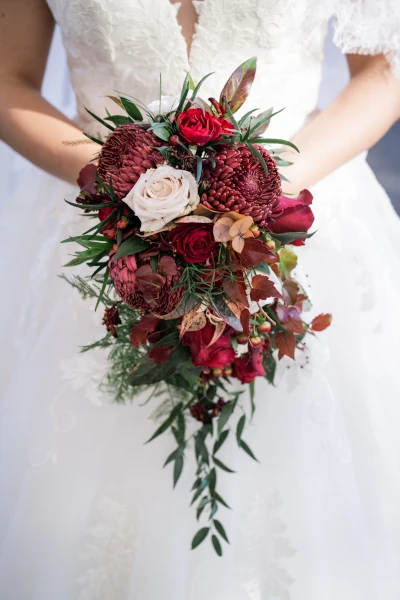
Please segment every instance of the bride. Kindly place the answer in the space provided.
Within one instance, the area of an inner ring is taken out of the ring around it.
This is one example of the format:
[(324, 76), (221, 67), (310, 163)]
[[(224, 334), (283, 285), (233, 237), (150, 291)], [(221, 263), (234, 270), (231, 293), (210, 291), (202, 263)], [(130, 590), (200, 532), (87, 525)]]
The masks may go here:
[[(19, 171), (13, 197), (7, 199), (0, 228), (2, 292), (0, 518), (0, 596), (6, 600), (344, 600), (398, 600), (400, 593), (400, 387), (398, 373), (400, 326), (399, 310), (400, 226), (389, 200), (365, 162), (365, 151), (383, 136), (400, 115), (400, 9), (396, 0), (184, 0), (180, 5), (169, 0), (47, 0), (2, 0), (0, 18), (0, 138), (36, 165)], [(222, 479), (223, 493), (234, 508), (224, 516), (232, 543), (220, 560), (206, 544), (190, 553), (190, 540), (196, 526), (189, 506), (190, 466), (173, 493), (168, 469), (159, 468), (173, 446), (168, 436), (143, 447), (154, 425), (148, 418), (155, 406), (117, 405), (97, 388), (104, 369), (103, 356), (77, 353), (79, 346), (99, 337), (102, 319), (57, 276), (67, 258), (60, 240), (83, 228), (62, 197), (74, 199), (77, 174), (97, 150), (91, 144), (65, 145), (86, 133), (103, 134), (84, 108), (102, 115), (115, 88), (150, 102), (157, 97), (160, 71), (166, 94), (176, 94), (188, 69), (195, 80), (215, 70), (203, 87), (205, 98), (218, 90), (237, 65), (253, 55), (258, 57), (258, 71), (250, 99), (252, 106), (288, 107), (270, 125), (280, 137), (291, 136), (302, 152), (286, 171), (286, 192), (295, 193), (306, 187), (313, 189), (317, 234), (301, 251), (302, 276), (316, 308), (333, 312), (333, 326), (313, 343), (307, 363), (280, 363), (279, 385), (256, 384), (257, 413), (251, 432), (253, 449), (261, 461), (253, 464), (233, 446), (226, 448), (230, 464), (239, 474)], [(60, 24), (79, 109), (73, 123), (44, 100), (39, 93), (55, 21)], [(336, 16), (335, 42), (347, 56), (351, 81), (327, 110), (315, 115), (327, 21)]]

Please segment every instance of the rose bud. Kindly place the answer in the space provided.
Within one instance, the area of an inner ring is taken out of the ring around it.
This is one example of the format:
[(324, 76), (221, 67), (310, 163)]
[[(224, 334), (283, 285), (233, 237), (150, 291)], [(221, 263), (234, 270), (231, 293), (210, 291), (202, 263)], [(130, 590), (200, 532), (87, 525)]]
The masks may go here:
[(243, 333), (239, 333), (236, 339), (237, 339), (238, 344), (243, 344), (243, 345), (248, 343), (248, 339), (246, 335)]
[(270, 322), (268, 321), (264, 321), (257, 326), (257, 329), (259, 333), (269, 333), (272, 327)]
[(261, 337), (257, 335), (257, 336), (254, 335), (250, 337), (250, 342), (253, 347), (257, 347), (261, 345), (262, 341)]

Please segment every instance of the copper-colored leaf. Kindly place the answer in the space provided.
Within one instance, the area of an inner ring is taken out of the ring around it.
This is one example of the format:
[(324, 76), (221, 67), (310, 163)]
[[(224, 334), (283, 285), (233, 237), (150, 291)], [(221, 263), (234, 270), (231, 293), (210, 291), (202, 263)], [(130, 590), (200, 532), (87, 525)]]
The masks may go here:
[(243, 251), (245, 240), (244, 238), (240, 236), (236, 236), (232, 241), (232, 249), (236, 252), (240, 254)]
[(219, 322), (215, 324), (215, 330), (212, 338), (210, 342), (207, 347), (211, 346), (220, 338), (224, 331), (226, 326), (225, 322)]
[(251, 300), (256, 301), (265, 300), (268, 298), (283, 298), (282, 294), (277, 290), (273, 281), (269, 279), (266, 275), (255, 275), (252, 279), (251, 283), (252, 287), (250, 292), (250, 296)]
[(236, 236), (242, 236), (249, 231), (249, 229), (253, 224), (253, 220), (251, 216), (247, 216), (242, 218), (235, 221), (230, 228), (229, 235), (233, 238)]
[(240, 271), (235, 278), (224, 281), (223, 286), (224, 291), (227, 295), (232, 301), (237, 302), (243, 306), (248, 307), (248, 300), (246, 294), (246, 288), (243, 275)]
[(165, 320), (170, 320), (182, 317), (184, 315), (192, 309), (199, 306), (199, 302), (196, 296), (190, 295), (185, 295), (178, 305), (177, 305), (175, 309), (169, 313), (164, 315), (159, 315), (155, 313), (158, 318)]
[(248, 337), (250, 334), (250, 314), (249, 310), (247, 308), (243, 309), (240, 316), (240, 320), (243, 328), (243, 333)]
[(161, 288), (164, 282), (164, 278), (160, 275), (153, 272), (150, 265), (143, 265), (137, 270), (135, 274), (136, 278), (136, 284), (137, 290), (142, 292), (145, 296), (147, 301), (147, 297), (154, 299), (158, 298)]
[(275, 341), (281, 355), (285, 355), (293, 359), (294, 359), (294, 355), (296, 346), (296, 339), (294, 334), (290, 332), (281, 332), (281, 331), (276, 334)]
[(230, 242), (231, 238), (229, 231), (234, 222), (230, 217), (225, 217), (225, 216), (218, 219), (215, 223), (213, 229), (213, 233), (215, 241), (220, 242)]
[(109, 98), (113, 101), (119, 106), (122, 108), (123, 108), (123, 105), (120, 99), (120, 98), (114, 96), (108, 95), (104, 96), (108, 98)]
[(298, 284), (293, 280), (287, 279), (282, 286), (284, 298), (287, 304), (292, 305), (296, 304), (299, 288)]
[(270, 258), (275, 259), (275, 256), (261, 241), (257, 240), (253, 237), (248, 237), (250, 238), (245, 239), (244, 247), (242, 252), (240, 255), (240, 261), (242, 265), (246, 268), (251, 268), (258, 265), (265, 260), (267, 260)]
[(240, 108), (247, 98), (249, 94), (255, 76), (257, 59), (256, 57), (252, 57), (240, 65), (232, 74), (224, 86), (220, 96), (220, 104), (224, 106), (223, 101), (225, 97), (229, 103), (230, 108), (233, 114)]
[(180, 330), (180, 338), (182, 338), (184, 334), (188, 331), (197, 331), (203, 329), (207, 322), (206, 316), (205, 316), (204, 312), (197, 312), (196, 310), (192, 310), (183, 317), (179, 328)]
[(313, 319), (311, 323), (311, 327), (313, 331), (322, 331), (328, 327), (330, 326), (332, 319), (332, 315), (330, 314), (320, 314)]
[(164, 255), (160, 260), (158, 264), (158, 269), (160, 273), (165, 275), (168, 276), (174, 276), (178, 274), (178, 271), (176, 263), (174, 259), (170, 256)]
[(217, 211), (214, 211), (204, 206), (203, 204), (199, 203), (194, 210), (192, 214), (200, 216), (205, 216), (213, 219), (216, 215), (223, 214)]

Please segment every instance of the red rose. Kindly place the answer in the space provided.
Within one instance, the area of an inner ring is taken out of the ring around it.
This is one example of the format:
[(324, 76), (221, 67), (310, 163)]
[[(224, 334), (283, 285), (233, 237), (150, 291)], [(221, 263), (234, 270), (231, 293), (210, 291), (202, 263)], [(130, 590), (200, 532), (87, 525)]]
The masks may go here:
[(204, 262), (214, 256), (218, 251), (219, 244), (214, 240), (212, 223), (181, 223), (169, 233), (169, 239), (178, 252), (187, 262), (191, 263)]
[[(268, 229), (274, 233), (299, 232), (307, 232), (315, 220), (312, 210), (309, 206), (312, 202), (313, 198), (312, 194), (307, 190), (303, 190), (297, 197), (291, 198), (281, 195), (279, 204), (276, 210), (276, 216), (268, 222)], [(299, 239), (292, 244), (296, 245), (304, 245), (304, 239)]]
[(233, 361), (235, 354), (231, 344), (231, 339), (229, 335), (223, 334), (215, 343), (208, 347), (213, 337), (215, 330), (214, 326), (207, 324), (204, 328), (198, 331), (184, 333), (182, 342), (184, 346), (189, 346), (191, 353), (194, 366), (204, 366), (214, 368), (223, 368), (228, 365)]
[(258, 376), (265, 376), (266, 374), (262, 364), (263, 352), (262, 346), (256, 348), (252, 348), (252, 350), (236, 358), (233, 363), (233, 376), (239, 379), (243, 383), (250, 383)]
[(193, 108), (181, 113), (177, 119), (177, 124), (179, 133), (186, 142), (192, 145), (198, 145), (202, 146), (217, 139), (221, 134), (232, 130), (232, 125), (224, 119), (214, 116), (201, 108)]

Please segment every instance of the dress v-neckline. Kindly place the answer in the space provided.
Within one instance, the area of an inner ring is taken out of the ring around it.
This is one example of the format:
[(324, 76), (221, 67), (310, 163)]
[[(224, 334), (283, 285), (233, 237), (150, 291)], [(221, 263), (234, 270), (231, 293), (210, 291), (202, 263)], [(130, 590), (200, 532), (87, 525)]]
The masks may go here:
[(174, 19), (183, 43), (185, 48), (186, 61), (190, 68), (191, 62), (191, 56), (192, 52), (193, 44), (197, 37), (198, 32), (198, 28), (200, 17), (200, 11), (198, 10), (197, 3), (200, 1), (205, 4), (206, 0), (191, 0), (196, 16), (196, 20), (194, 23), (194, 31), (189, 44), (188, 41), (184, 35), (182, 26), (178, 18), (178, 14), (183, 2), (173, 2), (170, 0), (166, 0), (170, 6), (174, 14)]

